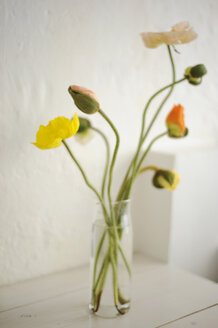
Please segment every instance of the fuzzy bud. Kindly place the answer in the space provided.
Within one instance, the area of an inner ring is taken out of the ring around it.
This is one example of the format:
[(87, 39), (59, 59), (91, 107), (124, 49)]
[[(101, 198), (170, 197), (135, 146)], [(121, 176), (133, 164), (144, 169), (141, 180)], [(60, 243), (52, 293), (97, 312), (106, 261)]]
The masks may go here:
[(76, 106), (83, 112), (87, 114), (93, 114), (99, 110), (100, 108), (99, 102), (96, 94), (92, 91), (83, 87), (75, 86), (76, 85), (68, 87), (68, 90), (73, 99)]

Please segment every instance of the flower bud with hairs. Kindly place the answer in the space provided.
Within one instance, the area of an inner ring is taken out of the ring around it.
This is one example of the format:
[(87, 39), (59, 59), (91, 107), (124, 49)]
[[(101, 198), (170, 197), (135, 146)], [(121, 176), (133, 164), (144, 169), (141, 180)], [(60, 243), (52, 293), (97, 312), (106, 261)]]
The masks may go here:
[(96, 94), (91, 90), (79, 86), (73, 85), (68, 88), (68, 90), (73, 99), (75, 104), (80, 110), (86, 114), (93, 114), (97, 112), (100, 108), (99, 101)]

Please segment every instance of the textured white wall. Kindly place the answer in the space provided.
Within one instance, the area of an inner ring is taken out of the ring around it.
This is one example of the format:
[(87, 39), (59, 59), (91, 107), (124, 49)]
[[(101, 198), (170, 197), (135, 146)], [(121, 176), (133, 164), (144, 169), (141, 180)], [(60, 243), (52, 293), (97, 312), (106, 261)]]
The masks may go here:
[[(163, 128), (163, 119), (173, 104), (181, 102), (186, 107), (186, 116), (190, 132), (189, 140), (213, 140), (216, 144), (218, 123), (216, 87), (218, 83), (217, 65), (216, 61), (218, 26), (217, 22), (218, 4), (215, 0), (185, 0), (181, 1), (165, 0), (103, 0), (37, 0), (0, 0), (1, 70), (0, 79), (2, 94), (0, 100), (1, 109), (0, 130), (0, 201), (1, 205), (0, 220), (0, 285), (6, 284), (85, 263), (89, 256), (89, 242), (90, 228), (95, 199), (91, 192), (84, 186), (81, 176), (62, 147), (54, 150), (42, 151), (35, 148), (29, 143), (35, 139), (35, 134), (40, 124), (47, 124), (50, 119), (62, 115), (70, 118), (76, 110), (70, 97), (67, 92), (67, 87), (71, 84), (82, 85), (94, 90), (98, 94), (103, 108), (112, 119), (119, 130), (122, 137), (117, 176), (121, 173), (126, 158), (136, 144), (142, 110), (146, 99), (159, 87), (170, 81), (169, 62), (165, 46), (154, 50), (145, 49), (138, 34), (143, 31), (167, 30), (174, 24), (183, 20), (188, 20), (198, 33), (200, 37), (194, 42), (179, 48), (181, 55), (174, 54), (177, 65), (177, 77), (181, 76), (185, 67), (202, 62), (207, 66), (209, 72), (201, 86), (195, 87), (186, 84), (176, 90), (156, 125), (154, 133)], [(105, 149), (102, 141), (97, 138), (93, 139), (89, 145), (82, 147), (72, 138), (71, 145), (75, 154), (79, 157), (92, 181), (98, 184), (104, 162)], [(114, 139), (113, 134), (97, 115), (91, 117), (92, 121), (103, 126), (112, 143)]]

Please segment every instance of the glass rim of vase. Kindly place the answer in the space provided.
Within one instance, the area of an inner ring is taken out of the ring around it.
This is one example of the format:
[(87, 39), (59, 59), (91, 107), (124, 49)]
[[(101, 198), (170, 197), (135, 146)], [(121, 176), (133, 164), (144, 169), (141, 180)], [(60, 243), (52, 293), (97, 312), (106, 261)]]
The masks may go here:
[[(118, 200), (117, 202), (117, 200), (113, 202), (112, 203), (113, 206), (117, 204), (124, 203), (124, 204), (127, 203), (131, 203), (131, 199), (127, 199), (125, 200)], [(102, 202), (98, 201), (97, 200), (96, 205), (101, 205), (101, 203)]]

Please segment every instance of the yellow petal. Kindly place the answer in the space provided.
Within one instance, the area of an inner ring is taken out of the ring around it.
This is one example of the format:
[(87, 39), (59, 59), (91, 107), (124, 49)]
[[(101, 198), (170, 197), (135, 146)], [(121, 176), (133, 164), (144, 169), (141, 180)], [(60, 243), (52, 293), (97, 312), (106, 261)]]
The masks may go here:
[(174, 180), (172, 185), (171, 186), (171, 190), (175, 190), (180, 181), (180, 177), (178, 173), (174, 171), (170, 171), (174, 173)]
[(176, 172), (172, 170), (167, 171), (171, 173), (172, 173), (174, 177), (173, 182), (172, 184), (168, 183), (170, 182), (168, 181), (164, 178), (165, 177), (161, 175), (158, 177), (158, 181), (159, 185), (160, 185), (164, 188), (168, 190), (175, 190), (177, 186), (180, 181), (180, 177), (177, 172)]
[(79, 119), (76, 113), (75, 114), (71, 122), (72, 122), (72, 129), (74, 132), (75, 135), (79, 129), (80, 123)]
[(48, 125), (46, 126), (41, 125), (36, 135), (36, 142), (32, 144), (41, 149), (47, 149), (59, 147), (61, 145), (61, 141), (74, 135), (75, 135), (79, 128), (79, 120), (77, 114), (75, 114), (72, 120), (70, 120), (64, 117), (58, 117), (51, 121), (50, 121)]
[(36, 135), (36, 142), (32, 144), (41, 149), (47, 149), (59, 147), (61, 144), (61, 138), (56, 137), (51, 131), (48, 126), (45, 126), (41, 125)]
[(58, 117), (51, 121), (50, 121), (48, 126), (51, 132), (52, 133), (57, 137), (61, 138), (62, 140), (70, 137), (74, 135), (75, 135), (79, 128), (79, 120), (77, 114), (75, 114), (72, 120), (70, 120), (64, 117)]

